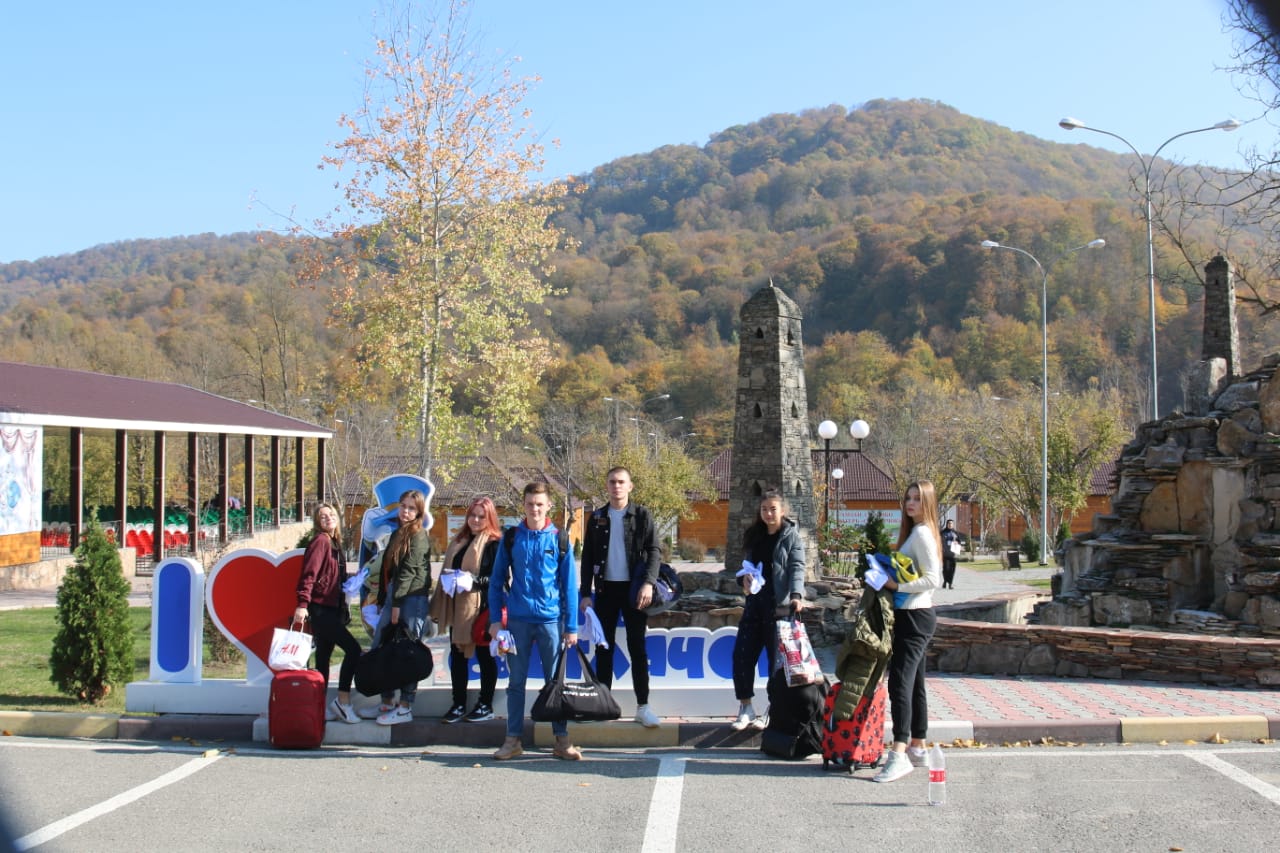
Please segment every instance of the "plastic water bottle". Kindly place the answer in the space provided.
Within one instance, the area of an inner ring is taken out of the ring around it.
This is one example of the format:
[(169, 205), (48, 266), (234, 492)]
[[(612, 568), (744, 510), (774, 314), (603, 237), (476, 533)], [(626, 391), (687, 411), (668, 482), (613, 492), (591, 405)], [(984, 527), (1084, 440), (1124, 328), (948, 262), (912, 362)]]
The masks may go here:
[(928, 755), (929, 782), (928, 787), (928, 803), (933, 806), (946, 805), (946, 778), (945, 757), (940, 745), (935, 743)]

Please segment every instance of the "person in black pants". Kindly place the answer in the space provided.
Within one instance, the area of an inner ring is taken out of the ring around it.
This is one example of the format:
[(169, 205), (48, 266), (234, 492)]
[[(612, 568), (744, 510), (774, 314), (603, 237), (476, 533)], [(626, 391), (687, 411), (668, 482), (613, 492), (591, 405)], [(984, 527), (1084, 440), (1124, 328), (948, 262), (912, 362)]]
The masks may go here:
[(634, 486), (629, 470), (617, 465), (606, 474), (609, 503), (594, 511), (587, 522), (581, 562), (580, 607), (583, 612), (593, 605), (609, 647), (597, 647), (596, 676), (606, 686), (612, 686), (616, 629), (620, 613), (625, 626), (626, 639), (637, 706), (634, 721), (648, 728), (659, 727), (660, 719), (649, 704), (649, 664), (646, 648), (647, 615), (645, 610), (652, 602), (661, 560), (655, 525), (647, 509), (631, 502), (629, 497)]
[(942, 546), (942, 572), (943, 588), (949, 588), (954, 589), (954, 580), (957, 564), (957, 554), (953, 547), (959, 543), (959, 533), (955, 530), (953, 521), (948, 519), (941, 534)]
[(739, 709), (732, 727), (739, 731), (751, 726), (762, 729), (767, 725), (767, 716), (757, 716), (752, 703), (757, 664), (762, 650), (768, 650), (771, 673), (776, 668), (778, 651), (776, 628), (779, 608), (789, 607), (793, 616), (803, 608), (805, 569), (805, 553), (796, 522), (786, 516), (788, 507), (781, 493), (773, 488), (764, 490), (759, 503), (759, 517), (744, 533), (744, 565), (738, 576), (746, 598), (733, 649), (733, 679)]
[(362, 652), (361, 646), (347, 628), (352, 616), (342, 588), (347, 579), (346, 562), (342, 550), (339, 514), (333, 505), (321, 502), (313, 512), (313, 537), (304, 550), (303, 565), (297, 588), (297, 607), (292, 618), (296, 622), (310, 622), (315, 648), (316, 668), (328, 678), (332, 651), (340, 646), (344, 654), (339, 673), (338, 695), (326, 706), (326, 718), (354, 724), (360, 721), (352, 706), (350, 694), (356, 663)]
[[(497, 683), (497, 664), (489, 650), (487, 630), (477, 639), (476, 624), (487, 624), (489, 613), (487, 606), (489, 585), (494, 561), (502, 536), (495, 505), (489, 497), (478, 497), (470, 503), (464, 523), (448, 545), (442, 561), (442, 574), (431, 604), (431, 616), (443, 630), (449, 630), (451, 638), (449, 662), (453, 704), (441, 721), (450, 724), (460, 721), (477, 722), (494, 719), (492, 705)], [(466, 707), (470, 659), (474, 653), (480, 672), (480, 689), (477, 703), (468, 714)], [(468, 581), (471, 589), (462, 589)]]
[(894, 592), (894, 621), (892, 653), (889, 666), (889, 696), (892, 721), (893, 746), (882, 769), (872, 780), (881, 783), (894, 781), (927, 764), (926, 740), (928, 727), (927, 693), (925, 677), (927, 648), (936, 628), (936, 617), (931, 596), (941, 582), (941, 540), (939, 535), (936, 492), (931, 481), (921, 480), (909, 485), (903, 499), (898, 550), (910, 558), (916, 573), (915, 579), (904, 582), (890, 577), (884, 587)]

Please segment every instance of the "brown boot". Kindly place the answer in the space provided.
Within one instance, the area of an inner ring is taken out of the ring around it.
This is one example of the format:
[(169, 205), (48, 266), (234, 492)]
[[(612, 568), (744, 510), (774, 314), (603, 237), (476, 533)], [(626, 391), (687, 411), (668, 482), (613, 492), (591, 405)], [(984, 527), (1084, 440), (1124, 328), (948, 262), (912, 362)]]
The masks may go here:
[(523, 750), (521, 739), (517, 737), (507, 736), (502, 745), (492, 756), (495, 760), (501, 761), (511, 759), (522, 754)]
[(558, 736), (555, 736), (555, 744), (553, 748), (553, 754), (558, 758), (570, 761), (577, 761), (581, 760), (582, 756), (581, 750), (572, 745), (568, 735)]

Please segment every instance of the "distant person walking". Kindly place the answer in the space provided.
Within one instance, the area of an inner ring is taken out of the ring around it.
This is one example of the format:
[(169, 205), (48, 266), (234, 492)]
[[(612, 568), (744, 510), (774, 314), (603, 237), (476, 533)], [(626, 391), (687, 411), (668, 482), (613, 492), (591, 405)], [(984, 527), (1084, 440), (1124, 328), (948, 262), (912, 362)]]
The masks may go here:
[(634, 486), (629, 470), (617, 465), (605, 475), (609, 503), (594, 511), (588, 520), (584, 536), (579, 597), (582, 611), (593, 605), (602, 627), (605, 645), (598, 647), (596, 654), (596, 676), (607, 686), (612, 687), (616, 630), (620, 614), (624, 623), (633, 684), (637, 705), (634, 721), (648, 728), (658, 727), (661, 721), (649, 704), (649, 663), (646, 648), (647, 614), (645, 610), (651, 603), (661, 561), (656, 527), (648, 510), (630, 501), (630, 494)]
[(954, 581), (957, 565), (957, 557), (960, 550), (960, 534), (955, 530), (953, 521), (948, 519), (941, 534), (942, 546), (942, 572), (943, 588), (949, 588), (954, 589)]
[(942, 551), (937, 519), (937, 502), (933, 483), (922, 480), (909, 485), (902, 502), (902, 518), (897, 549), (911, 558), (918, 576), (916, 580), (899, 584), (892, 578), (884, 585), (895, 592), (893, 648), (889, 666), (889, 695), (891, 707), (893, 747), (883, 768), (873, 779), (877, 782), (891, 782), (909, 774), (914, 766), (925, 766), (927, 759), (925, 744), (928, 726), (925, 662), (926, 650), (936, 628), (936, 618), (932, 601), (933, 590), (941, 584)]

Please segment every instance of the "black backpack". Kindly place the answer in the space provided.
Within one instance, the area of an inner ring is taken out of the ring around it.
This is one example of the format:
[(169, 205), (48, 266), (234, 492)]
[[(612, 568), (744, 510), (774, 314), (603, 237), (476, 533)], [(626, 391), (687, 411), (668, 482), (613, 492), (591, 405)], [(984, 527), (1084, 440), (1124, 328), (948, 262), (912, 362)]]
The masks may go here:
[[(512, 552), (515, 534), (517, 527), (514, 525), (506, 528), (503, 532), (502, 541), (507, 554), (509, 563), (512, 561), (513, 556)], [(568, 533), (563, 530), (559, 530), (557, 538), (558, 549), (557, 558), (557, 565), (561, 556), (566, 553), (570, 552), (571, 546)]]
[(822, 751), (822, 727), (824, 704), (828, 689), (825, 678), (815, 684), (792, 686), (787, 685), (784, 669), (780, 667), (771, 675), (767, 685), (769, 722), (761, 737), (760, 749), (767, 754), (789, 760), (798, 760)]

